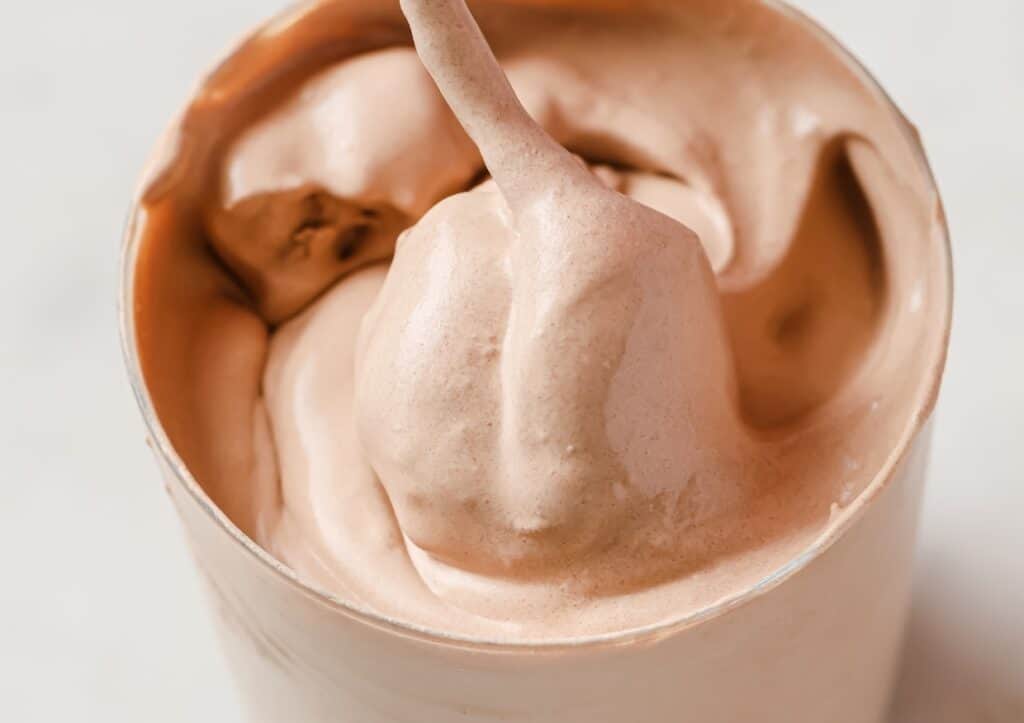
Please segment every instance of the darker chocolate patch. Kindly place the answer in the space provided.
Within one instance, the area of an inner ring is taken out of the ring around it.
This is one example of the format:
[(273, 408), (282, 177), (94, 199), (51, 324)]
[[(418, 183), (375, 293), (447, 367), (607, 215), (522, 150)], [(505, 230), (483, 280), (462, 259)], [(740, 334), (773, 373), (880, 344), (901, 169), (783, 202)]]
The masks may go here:
[(881, 235), (874, 212), (853, 167), (848, 154), (845, 150), (838, 157), (832, 168), (833, 180), (844, 202), (849, 219), (856, 227), (862, 239), (869, 269), (872, 290), (880, 295), (886, 290), (885, 268), (881, 240)]
[(814, 311), (814, 304), (808, 300), (783, 311), (774, 326), (771, 337), (781, 346), (793, 346), (799, 343), (808, 333), (813, 323)]
[(339, 260), (344, 261), (351, 259), (357, 252), (366, 240), (372, 229), (370, 225), (366, 224), (358, 224), (340, 231), (336, 239), (336, 255)]

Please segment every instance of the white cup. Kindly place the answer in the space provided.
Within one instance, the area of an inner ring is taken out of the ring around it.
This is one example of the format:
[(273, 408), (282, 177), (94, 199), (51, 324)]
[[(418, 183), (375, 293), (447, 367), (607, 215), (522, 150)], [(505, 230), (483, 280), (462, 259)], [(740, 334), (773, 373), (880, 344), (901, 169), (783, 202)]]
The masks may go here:
[[(239, 530), (197, 483), (173, 447), (157, 415), (141, 369), (134, 315), (136, 268), (147, 219), (140, 190), (125, 236), (120, 322), (129, 374), (167, 487), (208, 590), (223, 643), (240, 689), (248, 720), (255, 722), (452, 723), (468, 721), (520, 721), (534, 723), (740, 723), (878, 723), (884, 718), (908, 606), (911, 560), (931, 430), (928, 421), (942, 366), (943, 343), (934, 364), (934, 388), (877, 478), (844, 512), (844, 518), (798, 558), (757, 585), (712, 608), (638, 633), (605, 636), (560, 645), (500, 645), (456, 640), (369, 614), (308, 587)], [(204, 139), (184, 140), (180, 119), (161, 143), (143, 189), (149, 188), (168, 158), (186, 146), (201, 155)], [(290, 10), (290, 19), (327, 8), (334, 18), (373, 12), (373, 0), (332, 0)], [(807, 19), (773, 1), (774, 10), (791, 15), (826, 42), (869, 84), (875, 82), (838, 44)], [(917, 136), (895, 111), (925, 177), (933, 184)], [(195, 94), (199, 97), (246, 51), (242, 45)], [(936, 251), (947, 271), (950, 265), (948, 242)], [(267, 27), (280, 28), (288, 23), (279, 17)]]

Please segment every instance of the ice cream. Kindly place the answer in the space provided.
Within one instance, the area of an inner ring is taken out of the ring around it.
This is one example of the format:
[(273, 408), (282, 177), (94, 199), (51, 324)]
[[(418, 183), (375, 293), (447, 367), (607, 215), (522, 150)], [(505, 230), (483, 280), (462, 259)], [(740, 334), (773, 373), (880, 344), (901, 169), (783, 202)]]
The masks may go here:
[[(237, 128), (202, 164), (216, 180), (199, 191), (195, 225), (210, 237), (187, 255), (155, 246), (139, 293), (153, 299), (174, 275), (195, 293), (172, 314), (142, 310), (144, 363), (157, 399), (164, 424), (190, 468), (237, 524), (308, 582), (352, 604), (414, 626), (492, 640), (551, 640), (628, 630), (683, 616), (755, 584), (804, 550), (869, 483), (931, 387), (928, 378), (944, 296), (941, 266), (928, 261), (935, 207), (903, 175), (914, 164), (884, 105), (813, 38), (753, 2), (697, 2), (605, 10), (481, 5), (478, 19), (535, 127), (484, 63), (463, 67), (436, 35), (414, 33), (430, 80), (393, 17), (379, 44), (332, 64), (319, 59), (260, 109), (215, 106), (206, 120)], [(311, 23), (287, 27), (264, 42), (281, 47), (318, 31)], [(191, 342), (165, 357), (158, 348), (176, 335)], [(410, 224), (388, 266), (397, 231)]]
[[(414, 53), (402, 47), (358, 57), (327, 70), (303, 85), (299, 93), (274, 111), (273, 122), (250, 127), (237, 141), (217, 205), (231, 208), (231, 213), (211, 213), (210, 220), (213, 246), (257, 294), (262, 314), (274, 323), (295, 314), (318, 292), (344, 274), (346, 260), (357, 257), (364, 261), (390, 257), (396, 233), (426, 212), (437, 201), (464, 186), (480, 168), (479, 155), (442, 100)], [(382, 93), (402, 94), (402, 113), (386, 104), (367, 100)]]

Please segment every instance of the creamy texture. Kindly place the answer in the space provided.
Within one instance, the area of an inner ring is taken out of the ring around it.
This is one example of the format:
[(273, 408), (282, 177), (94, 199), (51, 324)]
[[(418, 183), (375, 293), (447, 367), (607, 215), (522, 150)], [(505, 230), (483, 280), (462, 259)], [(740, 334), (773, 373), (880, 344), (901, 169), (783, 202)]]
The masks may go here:
[[(338, 260), (389, 257), (396, 234), (447, 194), (464, 186), (479, 168), (479, 156), (432, 85), (414, 53), (396, 47), (343, 63), (306, 82), (295, 96), (274, 111), (273, 122), (253, 125), (237, 139), (218, 204), (232, 208), (230, 213), (211, 213), (211, 239), (216, 249), (260, 299), (260, 309), (270, 321), (280, 321), (302, 308), (317, 291), (338, 278)], [(402, 110), (370, 99), (383, 93), (402, 96)]]
[[(480, 183), (482, 160), (409, 47), (367, 52), (313, 73), (257, 113), (233, 111), (237, 127), (218, 164), (216, 190), (197, 193), (213, 251), (239, 280), (226, 283), (195, 253), (190, 284), (212, 289), (194, 299), (187, 381), (148, 366), (147, 382), (186, 395), (179, 412), (166, 402), (160, 416), (190, 468), (234, 521), (302, 577), (354, 604), (427, 628), (504, 640), (542, 640), (630, 629), (681, 617), (755, 584), (804, 549), (873, 478), (920, 402), (926, 350), (941, 344), (931, 326), (941, 312), (943, 277), (931, 258), (936, 206), (922, 194), (899, 119), (820, 43), (773, 10), (746, 2), (693, 2), (607, 12), (478, 6), (478, 17), (517, 94), (550, 137), (587, 161), (589, 169), (513, 113), (479, 114), (496, 96), (452, 77), (438, 79), (497, 180)], [(452, 57), (427, 55), (427, 67), (459, 69)], [(281, 43), (314, 32), (310, 24), (270, 40)], [(409, 224), (389, 265), (397, 231)]]

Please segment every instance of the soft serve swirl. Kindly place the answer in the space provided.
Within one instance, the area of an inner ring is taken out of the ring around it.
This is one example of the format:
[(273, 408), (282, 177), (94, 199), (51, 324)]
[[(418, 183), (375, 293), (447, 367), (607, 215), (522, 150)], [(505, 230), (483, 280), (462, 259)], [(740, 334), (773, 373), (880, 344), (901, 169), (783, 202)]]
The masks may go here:
[(211, 301), (195, 340), (193, 430), (176, 432), (197, 478), (219, 481), (218, 501), (247, 532), (306, 579), (353, 603), (404, 621), (454, 633), (521, 642), (611, 632), (679, 617), (751, 585), (798, 553), (872, 480), (920, 393), (914, 350), (936, 342), (927, 329), (936, 269), (914, 266), (927, 244), (935, 210), (908, 177), (915, 162), (888, 108), (827, 47), (779, 12), (748, 1), (652, 3), (628, 11), (474, 5), (510, 87), (461, 3), (405, 1), (421, 59), (406, 45), (357, 54), (309, 77), (267, 111), (246, 119), (223, 157), (218, 191), (202, 202), (211, 246), (252, 301)]

